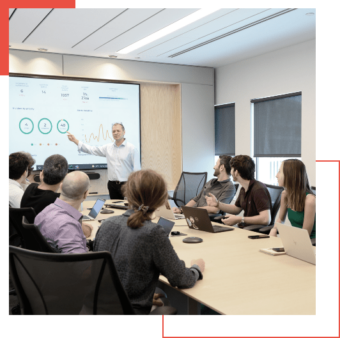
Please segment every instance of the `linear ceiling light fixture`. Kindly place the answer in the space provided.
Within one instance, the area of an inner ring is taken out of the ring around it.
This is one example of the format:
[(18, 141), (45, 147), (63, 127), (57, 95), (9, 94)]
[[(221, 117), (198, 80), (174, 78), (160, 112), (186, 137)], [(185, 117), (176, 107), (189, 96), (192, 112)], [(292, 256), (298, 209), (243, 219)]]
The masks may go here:
[(197, 11), (174, 23), (148, 36), (132, 44), (131, 45), (120, 50), (118, 53), (123, 54), (127, 54), (143, 46), (163, 37), (194, 22), (219, 10), (220, 9), (201, 9)]

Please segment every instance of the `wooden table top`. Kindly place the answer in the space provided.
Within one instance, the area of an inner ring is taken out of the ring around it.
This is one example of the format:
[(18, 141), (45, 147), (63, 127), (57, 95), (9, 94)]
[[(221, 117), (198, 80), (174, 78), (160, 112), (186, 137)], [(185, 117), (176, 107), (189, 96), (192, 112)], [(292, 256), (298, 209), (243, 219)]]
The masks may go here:
[[(217, 233), (210, 233), (187, 228), (186, 220), (176, 220), (173, 229), (189, 235), (202, 238), (204, 242), (197, 244), (189, 244), (183, 243), (183, 239), (188, 236), (170, 236), (170, 240), (180, 259), (184, 260), (188, 268), (192, 259), (203, 258), (205, 262), (204, 278), (191, 289), (183, 289), (179, 291), (222, 314), (238, 315), (243, 314), (247, 315), (256, 314), (260, 315), (279, 314), (294, 315), (298, 314), (311, 315), (316, 314), (316, 266), (286, 255), (273, 256), (260, 252), (260, 248), (281, 247), (282, 243), (280, 238), (272, 237), (265, 239), (248, 239), (249, 234), (254, 236), (254, 232), (236, 228), (232, 231)], [(96, 219), (104, 219), (124, 213), (124, 210), (114, 209), (114, 214), (99, 214)], [(95, 201), (84, 202), (84, 214), (90, 212), (86, 208), (91, 207)], [(91, 221), (94, 228), (91, 239), (93, 239), (100, 223)], [(160, 276), (161, 281), (168, 284), (167, 278)], [(158, 218), (152, 220), (157, 224)]]

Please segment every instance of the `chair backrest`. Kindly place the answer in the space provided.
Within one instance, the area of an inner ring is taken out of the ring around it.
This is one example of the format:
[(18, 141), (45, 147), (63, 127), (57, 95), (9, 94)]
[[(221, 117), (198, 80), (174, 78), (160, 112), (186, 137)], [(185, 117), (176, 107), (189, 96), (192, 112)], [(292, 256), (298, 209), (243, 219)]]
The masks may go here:
[(10, 272), (19, 300), (22, 314), (49, 314), (53, 315), (60, 314), (135, 314), (131, 304), (121, 284), (110, 253), (106, 252), (97, 252), (81, 254), (61, 254), (37, 252), (10, 246)]
[[(10, 234), (14, 232), (15, 233), (19, 236), (19, 241), (21, 246), (28, 249), (31, 249), (30, 247), (32, 238), (31, 233), (30, 231), (23, 228), (22, 223), (22, 217), (25, 216), (29, 221), (33, 223), (36, 214), (33, 208), (9, 208), (9, 220)], [(32, 248), (33, 251), (35, 249), (33, 248)], [(10, 244), (12, 244), (11, 241)]]
[(271, 221), (269, 225), (274, 225), (276, 216), (278, 211), (280, 207), (281, 195), (284, 188), (282, 187), (271, 185), (265, 184), (269, 192), (271, 199)]
[(176, 187), (173, 195), (173, 199), (175, 203), (178, 207), (185, 205), (192, 199), (198, 195), (203, 188), (206, 182), (207, 178), (207, 172), (198, 173), (182, 172), (180, 179)]
[(311, 188), (312, 192), (316, 195), (316, 187), (312, 186)]
[(25, 216), (23, 216), (22, 221), (22, 225), (24, 229), (29, 231), (30, 235), (29, 248), (25, 248), (28, 249), (36, 251), (43, 252), (57, 253), (57, 251), (52, 247), (49, 244), (43, 236), (37, 226), (33, 224), (28, 223), (28, 222)]

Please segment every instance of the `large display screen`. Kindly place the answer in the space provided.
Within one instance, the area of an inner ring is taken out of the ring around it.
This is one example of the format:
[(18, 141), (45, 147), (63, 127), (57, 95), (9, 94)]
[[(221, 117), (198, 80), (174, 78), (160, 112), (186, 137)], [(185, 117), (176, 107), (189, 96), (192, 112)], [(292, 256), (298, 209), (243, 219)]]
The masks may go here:
[(102, 169), (107, 167), (106, 158), (78, 152), (77, 146), (68, 140), (67, 132), (74, 134), (77, 139), (93, 146), (98, 146), (113, 142), (112, 125), (117, 122), (122, 123), (126, 131), (125, 138), (136, 147), (140, 155), (140, 96), (138, 84), (130, 84), (106, 82), (84, 81), (55, 78), (9, 76), (9, 152), (25, 151), (30, 153), (36, 160), (35, 170), (41, 170), (46, 158), (54, 154), (61, 154), (68, 160), (70, 170), (83, 169)]

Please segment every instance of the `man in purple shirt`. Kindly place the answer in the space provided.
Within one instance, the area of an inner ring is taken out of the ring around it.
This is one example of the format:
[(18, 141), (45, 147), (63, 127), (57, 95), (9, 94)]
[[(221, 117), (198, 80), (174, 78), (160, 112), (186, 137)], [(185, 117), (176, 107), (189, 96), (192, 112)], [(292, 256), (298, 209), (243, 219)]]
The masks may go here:
[(67, 175), (60, 187), (61, 189), (61, 193), (60, 198), (57, 199), (36, 216), (35, 223), (38, 227), (40, 231), (50, 245), (58, 251), (62, 253), (83, 253), (87, 252), (86, 243), (86, 239), (82, 230), (81, 221), (82, 215), (78, 210), (82, 202), (86, 199), (90, 182), (88, 177), (85, 173), (76, 171)]

